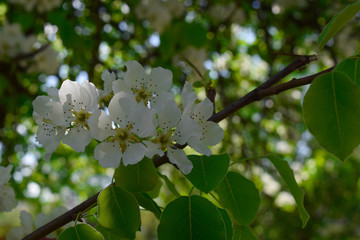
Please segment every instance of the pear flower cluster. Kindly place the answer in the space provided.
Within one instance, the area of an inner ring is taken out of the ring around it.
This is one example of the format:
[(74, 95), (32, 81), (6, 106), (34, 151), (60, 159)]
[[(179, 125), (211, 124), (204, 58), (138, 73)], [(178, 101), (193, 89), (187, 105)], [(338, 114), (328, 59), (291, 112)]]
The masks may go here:
[[(224, 136), (224, 132), (216, 123), (208, 121), (214, 111), (212, 102), (206, 98), (200, 102), (190, 84), (186, 83), (182, 91), (182, 103), (179, 107), (174, 98), (174, 94), (170, 91), (172, 84), (172, 74), (169, 70), (159, 67), (152, 69), (149, 74), (137, 61), (130, 61), (125, 63), (127, 69), (122, 79), (117, 79), (115, 74), (105, 70), (101, 76), (104, 83), (104, 90), (97, 89), (92, 83), (86, 81), (81, 84), (69, 80), (65, 80), (59, 90), (52, 88), (48, 89), (48, 96), (38, 96), (33, 102), (35, 122), (39, 125), (36, 138), (46, 149), (45, 159), (49, 160), (51, 156), (61, 141), (81, 153), (93, 138), (100, 142), (94, 149), (94, 156), (102, 167), (118, 167), (121, 161), (124, 165), (139, 163), (144, 157), (150, 158), (167, 154), (170, 162), (177, 165), (184, 174), (191, 173), (192, 166), (183, 149), (177, 146), (186, 144), (202, 154), (211, 155), (212, 153), (208, 146), (213, 146), (220, 142)], [(107, 107), (102, 104), (102, 99), (111, 99)]]

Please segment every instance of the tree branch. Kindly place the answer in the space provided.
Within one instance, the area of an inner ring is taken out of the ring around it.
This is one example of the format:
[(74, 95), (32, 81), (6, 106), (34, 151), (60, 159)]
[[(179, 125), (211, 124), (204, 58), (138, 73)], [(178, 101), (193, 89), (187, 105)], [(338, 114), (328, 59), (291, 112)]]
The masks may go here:
[[(291, 73), (298, 69), (300, 69), (312, 61), (316, 61), (317, 57), (313, 55), (311, 56), (299, 56), (298, 58), (283, 69), (258, 87), (236, 101), (218, 113), (212, 116), (209, 121), (219, 122), (235, 112), (253, 102), (258, 101), (266, 97), (297, 87), (309, 84), (318, 76), (331, 71), (335, 67), (332, 67), (318, 73), (305, 77), (297, 79), (292, 79), (291, 81), (272, 87), (274, 85)], [(69, 222), (74, 220), (78, 213), (84, 211), (97, 202), (97, 198), (100, 192), (98, 192), (85, 201), (47, 224), (37, 229), (33, 232), (22, 239), (27, 240), (31, 240), (40, 239)], [(154, 164), (156, 168), (170, 161), (166, 155), (164, 156), (153, 159)]]

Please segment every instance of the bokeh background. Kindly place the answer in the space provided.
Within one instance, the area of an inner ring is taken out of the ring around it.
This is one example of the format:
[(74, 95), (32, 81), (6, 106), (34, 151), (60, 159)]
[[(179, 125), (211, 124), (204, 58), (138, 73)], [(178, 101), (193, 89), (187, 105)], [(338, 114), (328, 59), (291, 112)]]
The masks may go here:
[[(5, 239), (8, 229), (20, 224), (19, 213), (24, 209), (32, 213), (33, 217), (40, 213), (50, 214), (58, 205), (70, 209), (110, 183), (114, 169), (103, 169), (93, 157), (95, 140), (86, 149), (85, 153), (77, 153), (65, 145), (60, 145), (49, 163), (43, 159), (44, 150), (35, 140), (36, 126), (32, 117), (32, 102), (37, 96), (46, 94), (46, 89), (52, 86), (59, 87), (64, 79), (80, 81), (88, 80), (102, 88), (101, 72), (105, 69), (114, 70), (121, 79), (125, 61), (136, 60), (148, 67), (162, 66), (173, 71), (173, 93), (179, 93), (185, 81), (198, 84), (201, 79), (193, 68), (184, 59), (188, 60), (203, 74), (208, 75), (217, 91), (216, 106), (218, 111), (253, 89), (295, 59), (292, 55), (317, 54), (319, 61), (295, 72), (283, 81), (312, 74), (334, 65), (346, 57), (358, 54), (360, 21), (359, 13), (321, 52), (316, 45), (317, 38), (323, 28), (337, 12), (353, 1), (333, 0), (306, 1), (302, 0), (251, 1), (175, 0), (100, 1), (82, 0), (0, 0), (0, 140), (1, 166), (13, 164), (11, 185), (15, 190), (19, 204), (13, 211), (0, 214), (0, 239)], [(254, 181), (261, 193), (261, 208), (251, 226), (258, 239), (360, 239), (360, 151), (356, 150), (354, 154), (343, 163), (324, 151), (307, 131), (303, 120), (301, 103), (308, 86), (304, 86), (265, 99), (247, 106), (220, 123), (226, 132), (224, 140), (212, 149), (217, 153), (228, 152), (234, 164), (230, 167), (240, 170), (245, 176)], [(305, 205), (311, 217), (307, 226), (302, 230), (294, 200), (272, 165), (265, 159), (253, 157), (274, 153), (289, 161), (298, 182), (305, 191)], [(156, 239), (157, 220), (150, 213), (142, 212), (142, 232), (138, 234), (138, 239)], [(187, 194), (192, 185), (171, 166), (165, 165), (158, 170), (173, 180), (181, 193)], [(164, 185), (156, 199), (160, 206), (175, 198)], [(195, 89), (201, 97), (205, 96), (204, 88)], [(90, 213), (88, 221), (94, 221)]]

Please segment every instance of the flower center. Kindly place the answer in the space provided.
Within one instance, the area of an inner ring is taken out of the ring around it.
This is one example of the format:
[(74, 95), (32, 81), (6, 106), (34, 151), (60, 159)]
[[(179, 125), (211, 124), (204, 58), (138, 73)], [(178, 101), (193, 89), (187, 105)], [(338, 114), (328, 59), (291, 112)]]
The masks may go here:
[(89, 126), (88, 125), (87, 120), (91, 115), (91, 113), (87, 112), (85, 108), (77, 112), (76, 110), (72, 109), (71, 111), (75, 118), (75, 120), (71, 123), (75, 126), (82, 125), (85, 129), (89, 130)]
[(139, 103), (141, 101), (143, 101), (145, 105), (147, 105), (149, 100), (151, 99), (152, 95), (152, 93), (147, 90), (144, 85), (139, 89), (134, 89), (133, 87), (132, 92), (134, 93), (136, 101)]
[(172, 133), (172, 132), (170, 129), (169, 131), (165, 133), (163, 132), (160, 133), (156, 138), (152, 140), (153, 143), (157, 143), (160, 144), (160, 147), (162, 151), (165, 151), (167, 147), (173, 145), (173, 143), (171, 139)]
[(109, 141), (113, 142), (117, 141), (118, 142), (122, 152), (124, 153), (128, 145), (128, 142), (135, 143), (141, 142), (140, 141), (135, 135), (131, 133), (131, 130), (133, 126), (133, 124), (129, 124), (126, 128), (115, 128), (116, 134), (116, 135), (112, 137)]

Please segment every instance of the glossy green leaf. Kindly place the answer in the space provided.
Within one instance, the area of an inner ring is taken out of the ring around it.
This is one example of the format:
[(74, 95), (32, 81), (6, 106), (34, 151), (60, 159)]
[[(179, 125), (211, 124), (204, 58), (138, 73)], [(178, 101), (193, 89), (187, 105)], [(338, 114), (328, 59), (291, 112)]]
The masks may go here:
[(221, 216), (223, 224), (224, 224), (225, 228), (225, 239), (229, 240), (233, 239), (233, 229), (232, 222), (226, 210), (225, 210), (221, 208), (217, 208)]
[(236, 224), (233, 226), (234, 232), (234, 236), (233, 240), (257, 240), (257, 238), (249, 227), (245, 225), (240, 225)]
[(134, 239), (135, 235), (140, 223), (140, 212), (138, 204), (136, 198), (130, 193), (119, 187), (111, 186), (106, 188), (99, 194), (98, 201), (98, 205), (99, 215), (98, 217), (99, 223), (113, 233), (125, 238)]
[(172, 183), (166, 175), (162, 175), (162, 174), (158, 172), (158, 174), (164, 181), (166, 185), (170, 192), (176, 196), (176, 197), (180, 197), (181, 196), (178, 191), (177, 191), (175, 186), (174, 183)]
[(303, 203), (304, 197), (304, 191), (298, 186), (294, 176), (293, 170), (290, 167), (288, 163), (277, 156), (273, 155), (269, 155), (268, 158), (270, 160), (277, 170), (282, 178), (285, 182), (289, 188), (291, 193), (293, 196), (297, 205), (301, 220), (303, 229), (306, 225), (309, 219), (309, 215), (306, 210)]
[(342, 72), (346, 74), (352, 81), (358, 85), (360, 85), (360, 61), (359, 56), (355, 56), (357, 57), (351, 57), (346, 59), (342, 61), (335, 67), (334, 71)]
[(115, 171), (114, 176), (116, 185), (121, 187), (131, 192), (144, 192), (149, 191), (155, 188), (157, 184), (158, 180), (158, 176), (152, 160), (148, 159), (149, 158), (145, 158), (136, 164), (124, 166), (122, 162), (119, 167)]
[(100, 225), (99, 225), (95, 227), (97, 228), (96, 229), (103, 235), (104, 239), (105, 240), (124, 240), (127, 238), (123, 238), (113, 233), (104, 227)]
[(63, 232), (62, 232), (58, 238), (60, 240), (99, 240), (104, 239), (103, 235), (91, 226), (87, 224), (81, 223), (67, 229)]
[(331, 21), (327, 24), (321, 33), (318, 39), (318, 44), (320, 49), (324, 47), (327, 42), (339, 31), (342, 29), (345, 24), (353, 18), (358, 11), (360, 11), (360, 2), (357, 2), (349, 5), (340, 12), (333, 17)]
[(219, 197), (219, 201), (221, 205), (229, 211), (233, 218), (240, 224), (244, 224), (246, 225), (251, 223), (255, 217), (260, 205), (260, 200), (259, 193), (254, 183), (243, 176), (239, 173), (233, 172), (229, 172), (215, 190)]
[(215, 205), (205, 198), (198, 196), (182, 197), (178, 198), (167, 205), (162, 214), (158, 228), (158, 236), (159, 240), (173, 240), (196, 239), (219, 240), (226, 239), (225, 227), (220, 213)]
[(360, 87), (353, 83), (347, 75), (341, 72), (335, 71), (321, 75), (314, 80), (304, 98), (303, 107), (304, 119), (308, 129), (313, 135), (320, 145), (337, 157), (342, 160), (346, 159), (360, 143)]
[(185, 175), (187, 179), (189, 179), (192, 183), (195, 186), (203, 192), (208, 193), (216, 187), (221, 181), (225, 176), (228, 170), (229, 165), (230, 161), (228, 154), (219, 155), (203, 156), (192, 155), (188, 156), (189, 160), (193, 163), (193, 168), (191, 172), (187, 175)]
[(161, 210), (155, 201), (146, 193), (139, 193), (135, 192), (131, 194), (133, 194), (137, 200), (140, 206), (147, 210), (151, 211), (157, 218), (160, 218), (161, 214)]
[(161, 180), (159, 180), (158, 179), (157, 184), (154, 189), (150, 190), (152, 191), (147, 191), (147, 193), (150, 197), (154, 199), (155, 198), (159, 196), (160, 190), (163, 184)]

